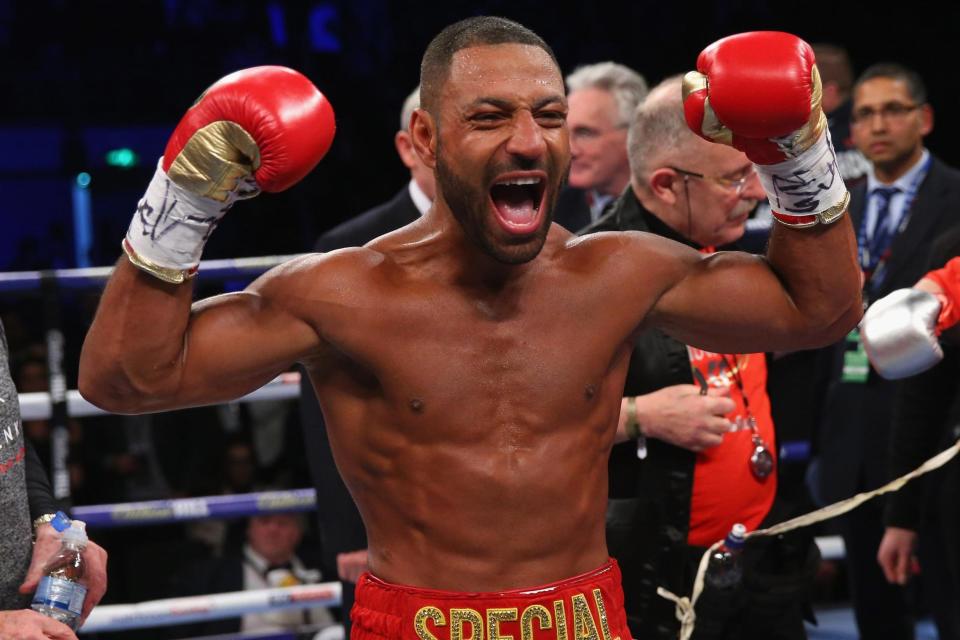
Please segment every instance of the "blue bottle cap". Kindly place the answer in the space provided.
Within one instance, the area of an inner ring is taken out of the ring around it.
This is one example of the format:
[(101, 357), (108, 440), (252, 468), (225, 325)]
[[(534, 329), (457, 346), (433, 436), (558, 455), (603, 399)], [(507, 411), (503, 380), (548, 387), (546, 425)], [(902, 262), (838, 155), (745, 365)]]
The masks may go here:
[(71, 526), (71, 520), (63, 511), (58, 511), (50, 522), (50, 523), (57, 532), (61, 533)]

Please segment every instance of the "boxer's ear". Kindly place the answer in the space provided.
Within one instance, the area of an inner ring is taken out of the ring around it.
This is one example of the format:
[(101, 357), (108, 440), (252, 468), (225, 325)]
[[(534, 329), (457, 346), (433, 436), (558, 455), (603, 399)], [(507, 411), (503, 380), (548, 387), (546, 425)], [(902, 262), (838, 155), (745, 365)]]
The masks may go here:
[(410, 124), (410, 134), (413, 147), (423, 163), (429, 168), (436, 169), (437, 130), (436, 123), (432, 117), (426, 110), (419, 108), (413, 112)]

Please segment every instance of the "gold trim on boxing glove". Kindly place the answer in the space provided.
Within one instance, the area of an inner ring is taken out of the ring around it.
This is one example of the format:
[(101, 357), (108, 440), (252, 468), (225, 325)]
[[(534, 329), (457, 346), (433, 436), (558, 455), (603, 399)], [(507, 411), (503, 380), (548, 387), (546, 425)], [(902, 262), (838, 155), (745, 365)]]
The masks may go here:
[(715, 142), (733, 146), (733, 132), (728, 128), (719, 120), (711, 106), (709, 96), (704, 100), (704, 114), (701, 128), (704, 135), (708, 137)]
[(828, 125), (826, 117), (822, 109), (822, 84), (817, 66), (814, 64), (811, 68), (811, 109), (808, 121), (805, 125), (794, 132), (793, 138), (788, 145), (781, 144), (781, 150), (789, 157), (796, 157), (811, 148), (819, 139)]
[(250, 175), (259, 168), (261, 160), (258, 146), (249, 133), (236, 123), (228, 121), (217, 121), (204, 126), (193, 134), (167, 170), (167, 175), (180, 186), (197, 195), (225, 203), (233, 191), (237, 189), (239, 181)]
[[(705, 137), (715, 142), (732, 146), (733, 132), (720, 122), (710, 104), (708, 92), (704, 99), (702, 120), (700, 126), (700, 134)], [(697, 71), (690, 71), (684, 75), (682, 83), (682, 97), (685, 102), (689, 95), (698, 91), (709, 91), (709, 81), (707, 76)]]
[(695, 70), (686, 73), (683, 77), (682, 82), (682, 99), (685, 103), (689, 95), (695, 92), (708, 89), (708, 81), (707, 76)]
[(163, 267), (137, 254), (125, 237), (122, 242), (122, 248), (128, 259), (134, 266), (165, 282), (173, 284), (181, 284), (198, 274), (198, 265), (188, 269), (179, 269)]
[(776, 211), (772, 211), (772, 216), (781, 224), (789, 228), (796, 229), (803, 229), (815, 226), (819, 224), (829, 225), (839, 220), (848, 209), (850, 195), (847, 190), (841, 202), (819, 213), (800, 216), (783, 214)]

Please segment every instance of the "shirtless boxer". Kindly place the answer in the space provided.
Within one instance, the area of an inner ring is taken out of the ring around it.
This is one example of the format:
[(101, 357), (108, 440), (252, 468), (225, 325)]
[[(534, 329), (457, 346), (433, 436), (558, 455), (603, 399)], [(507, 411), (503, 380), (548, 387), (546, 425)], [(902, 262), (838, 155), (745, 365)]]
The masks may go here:
[[(721, 41), (701, 54), (687, 118), (702, 133), (734, 141), (770, 175), (783, 166), (788, 181), (809, 186), (799, 200), (776, 184), (783, 224), (772, 235), (768, 259), (728, 252), (707, 257), (667, 239), (636, 233), (609, 233), (577, 238), (551, 222), (552, 205), (570, 161), (563, 77), (549, 47), (534, 33), (509, 20), (480, 17), (447, 27), (428, 47), (421, 68), (422, 104), (410, 126), (417, 152), (437, 176), (437, 199), (423, 218), (364, 246), (300, 258), (268, 272), (243, 291), (191, 303), (193, 271), (207, 230), (150, 233), (151, 210), (170, 211), (156, 195), (176, 191), (181, 209), (216, 210), (216, 205), (181, 188), (179, 153), (208, 157), (205, 145), (171, 144), (136, 216), (81, 353), (79, 387), (86, 399), (113, 412), (136, 413), (226, 401), (256, 389), (298, 360), (307, 367), (323, 409), (334, 455), (368, 528), (370, 574), (361, 579), (353, 612), (354, 637), (453, 638), (630, 637), (622, 611), (618, 572), (605, 546), (606, 464), (616, 428), (632, 334), (641, 327), (658, 326), (688, 344), (727, 353), (808, 348), (839, 340), (861, 314), (854, 236), (845, 215), (846, 190), (829, 179), (836, 168), (823, 132), (812, 54), (803, 42), (786, 34), (746, 34)], [(251, 132), (263, 164), (253, 175), (258, 185), (268, 159), (271, 188), (303, 167), (290, 166), (271, 129), (302, 127), (289, 144), (303, 144), (319, 134), (317, 121), (285, 121), (305, 114), (277, 101), (275, 117), (255, 120), (268, 130)], [(208, 106), (211, 91), (192, 108), (173, 136), (182, 142), (204, 123), (189, 115), (199, 109), (223, 109), (208, 119), (234, 118), (230, 101)], [(223, 82), (238, 94), (251, 93), (241, 122), (260, 96), (242, 77)], [(188, 188), (230, 199), (201, 174)], [(730, 121), (746, 133), (733, 134), (719, 123)], [(797, 132), (775, 144), (765, 138)], [(243, 190), (254, 189), (247, 170)]]

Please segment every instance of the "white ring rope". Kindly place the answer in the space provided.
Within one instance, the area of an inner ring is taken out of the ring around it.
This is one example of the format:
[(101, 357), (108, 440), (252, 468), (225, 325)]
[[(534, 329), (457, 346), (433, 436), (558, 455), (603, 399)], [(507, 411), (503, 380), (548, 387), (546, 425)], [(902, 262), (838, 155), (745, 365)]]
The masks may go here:
[[(250, 402), (285, 399), (299, 398), (299, 388), (301, 377), (298, 372), (289, 372), (280, 375), (262, 387), (238, 399), (237, 402)], [(52, 406), (50, 393), (45, 392), (19, 393), (22, 421), (50, 419)], [(110, 414), (85, 401), (77, 390), (68, 390), (66, 395), (68, 415), (72, 417), (79, 417)]]
[(341, 584), (337, 582), (295, 586), (156, 600), (124, 605), (103, 605), (95, 607), (81, 629), (81, 633), (165, 626), (210, 620), (236, 617), (271, 610), (311, 608), (321, 606), (340, 606), (342, 597)]

